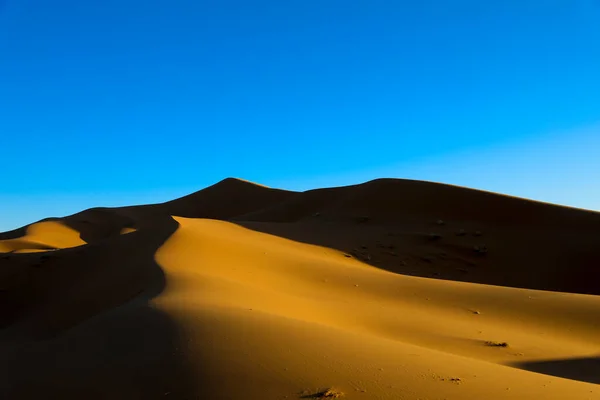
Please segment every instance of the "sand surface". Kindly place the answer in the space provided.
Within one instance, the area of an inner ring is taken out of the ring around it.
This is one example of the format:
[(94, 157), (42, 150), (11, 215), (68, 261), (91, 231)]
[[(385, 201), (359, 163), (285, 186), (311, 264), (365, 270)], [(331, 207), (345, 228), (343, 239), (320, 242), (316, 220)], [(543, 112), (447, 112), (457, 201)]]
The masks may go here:
[(208, 188), (168, 203), (120, 208), (96, 208), (63, 218), (52, 218), (0, 235), (0, 399), (189, 399), (244, 400), (320, 398), (412, 400), (457, 399), (600, 399), (600, 214), (447, 185), (415, 181), (384, 179), (347, 187), (322, 189), (300, 193), (274, 189), (235, 179), (227, 179)]

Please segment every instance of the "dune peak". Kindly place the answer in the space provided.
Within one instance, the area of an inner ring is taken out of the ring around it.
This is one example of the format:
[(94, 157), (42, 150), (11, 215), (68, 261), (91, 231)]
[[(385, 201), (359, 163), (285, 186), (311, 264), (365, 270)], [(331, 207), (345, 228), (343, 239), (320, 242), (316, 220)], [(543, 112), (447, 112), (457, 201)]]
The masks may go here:
[(269, 188), (271, 187), (265, 185), (254, 182), (246, 179), (235, 177), (227, 177), (216, 183), (215, 185), (228, 184), (236, 184), (249, 185), (261, 187), (265, 188)]

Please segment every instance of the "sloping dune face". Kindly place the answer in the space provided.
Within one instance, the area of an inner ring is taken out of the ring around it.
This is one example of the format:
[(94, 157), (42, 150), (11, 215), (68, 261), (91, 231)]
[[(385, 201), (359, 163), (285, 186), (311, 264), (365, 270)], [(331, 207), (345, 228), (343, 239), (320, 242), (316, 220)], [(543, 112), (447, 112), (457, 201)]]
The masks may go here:
[[(600, 290), (593, 278), (598, 270), (598, 214), (431, 183), (383, 180), (356, 186), (298, 193), (276, 190), (230, 179), (170, 203), (115, 209), (93, 209), (35, 228), (37, 224), (1, 236), (0, 281), (0, 394), (5, 398), (79, 398), (277, 399), (316, 398), (383, 399), (512, 399), (517, 398), (586, 399), (600, 396)], [(41, 243), (33, 253), (18, 253), (15, 243)], [(556, 256), (562, 263), (547, 264)]]
[[(219, 390), (224, 398), (258, 398), (268, 392), (273, 399), (292, 395), (300, 389), (337, 387), (351, 398), (481, 398), (513, 398), (536, 393), (544, 398), (587, 397), (598, 388), (594, 385), (534, 374), (506, 366), (551, 359), (562, 360), (597, 356), (598, 349), (600, 301), (597, 297), (571, 294), (560, 296), (552, 293), (409, 277), (380, 270), (326, 248), (307, 245), (255, 232), (222, 221), (179, 219), (180, 228), (157, 253), (157, 261), (165, 270), (167, 287), (153, 302), (158, 308), (173, 316), (189, 340), (186, 351), (203, 356), (193, 360), (196, 369), (212, 364), (203, 396), (211, 396)], [(236, 383), (219, 388), (223, 381)], [(211, 349), (204, 347), (210, 341)]]
[(54, 221), (46, 221), (33, 224), (27, 227), (25, 235), (12, 239), (0, 240), (0, 252), (20, 252), (24, 253), (31, 252), (53, 250), (74, 247), (87, 243), (79, 237), (79, 233), (60, 222)]
[(276, 205), (235, 219), (250, 228), (304, 242), (333, 248), (352, 253), (365, 262), (397, 273), (514, 287), (593, 294), (600, 294), (600, 234), (600, 213), (573, 209), (475, 190), (426, 182), (382, 179), (355, 186), (317, 190), (296, 194)]

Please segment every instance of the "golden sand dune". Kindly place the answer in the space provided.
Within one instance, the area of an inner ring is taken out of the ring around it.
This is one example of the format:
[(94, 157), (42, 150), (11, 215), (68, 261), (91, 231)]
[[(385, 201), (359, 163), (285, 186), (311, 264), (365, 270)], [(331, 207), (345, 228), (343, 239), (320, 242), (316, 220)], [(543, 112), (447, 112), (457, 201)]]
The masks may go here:
[(25, 233), (21, 236), (0, 241), (0, 252), (30, 252), (54, 250), (80, 246), (87, 243), (80, 238), (79, 232), (59, 222), (51, 221), (45, 221), (30, 225), (25, 229)]
[(297, 193), (266, 188), (239, 180), (228, 179), (201, 191), (169, 203), (113, 209), (91, 209), (65, 218), (49, 220), (0, 235), (0, 394), (7, 399), (49, 398), (136, 399), (253, 399), (345, 398), (350, 399), (597, 399), (600, 395), (600, 214), (440, 184), (399, 180), (377, 180), (361, 185)]

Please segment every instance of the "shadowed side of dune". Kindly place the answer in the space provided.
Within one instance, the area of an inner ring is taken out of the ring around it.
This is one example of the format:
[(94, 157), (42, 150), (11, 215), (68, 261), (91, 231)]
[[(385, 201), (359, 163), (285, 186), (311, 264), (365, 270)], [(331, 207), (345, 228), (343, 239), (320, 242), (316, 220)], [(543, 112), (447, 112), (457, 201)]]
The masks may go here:
[(600, 357), (588, 357), (584, 358), (578, 358), (554, 360), (549, 360), (524, 362), (512, 364), (516, 367), (530, 371), (558, 377), (596, 384), (600, 385)]
[(53, 398), (70, 399), (140, 399), (159, 398), (168, 394), (180, 399), (194, 398), (198, 379), (191, 373), (185, 354), (177, 350), (183, 348), (179, 327), (172, 320), (170, 316), (145, 304), (130, 303), (102, 313), (50, 339), (39, 341), (23, 342), (16, 344), (3, 341), (0, 357), (1, 362), (0, 397), (8, 399)]
[[(137, 223), (141, 228), (129, 234), (111, 237), (82, 246), (49, 252), (28, 254), (12, 254), (0, 261), (0, 323), (0, 397), (15, 399), (44, 398), (142, 399), (162, 397), (166, 393), (176, 393), (179, 398), (193, 397), (196, 383), (189, 371), (185, 358), (177, 349), (181, 349), (181, 333), (168, 315), (150, 305), (149, 301), (163, 290), (165, 283), (164, 274), (154, 258), (155, 253), (177, 228), (177, 223), (170, 216)], [(94, 226), (92, 221), (82, 236), (101, 237), (93, 234)]]
[(0, 240), (7, 240), (16, 238), (24, 236), (26, 233), (26, 227), (22, 227), (13, 230), (4, 232), (0, 232)]
[(591, 294), (600, 294), (597, 279), (600, 273), (600, 213), (576, 209), (454, 186), (418, 181), (383, 179), (359, 185), (310, 191), (293, 195), (287, 200), (271, 207), (236, 217), (231, 220), (248, 228), (298, 241), (337, 249), (366, 263), (397, 273), (443, 279), (525, 288)]
[(293, 222), (318, 216), (322, 219), (335, 220), (352, 220), (358, 217), (368, 217), (370, 221), (382, 223), (405, 222), (413, 218), (435, 215), (440, 219), (467, 221), (510, 226), (528, 224), (541, 228), (557, 226), (595, 232), (600, 225), (600, 213), (561, 206), (473, 189), (438, 183), (401, 179), (377, 179), (362, 184), (340, 187), (317, 189), (299, 193), (293, 193), (286, 200), (271, 207), (235, 217), (235, 220), (271, 222)]
[(0, 326), (17, 330), (21, 336), (27, 331), (38, 336), (42, 331), (50, 334), (104, 309), (111, 308), (139, 295), (149, 298), (162, 290), (164, 283), (159, 266), (154, 261), (154, 253), (177, 228), (177, 224), (170, 216), (142, 223), (143, 228), (130, 234), (112, 237), (106, 240), (76, 247), (49, 252), (5, 255), (0, 261), (0, 280), (2, 287), (0, 294)]
[(139, 217), (147, 217), (151, 215), (171, 215), (192, 218), (202, 218), (227, 220), (237, 216), (266, 209), (287, 200), (293, 196), (296, 192), (270, 188), (235, 178), (227, 178), (211, 186), (186, 196), (168, 202), (144, 206), (126, 207), (121, 209), (122, 213)]

